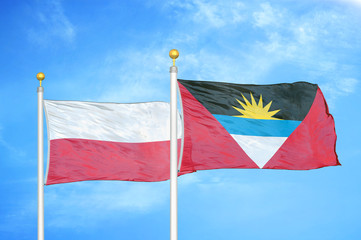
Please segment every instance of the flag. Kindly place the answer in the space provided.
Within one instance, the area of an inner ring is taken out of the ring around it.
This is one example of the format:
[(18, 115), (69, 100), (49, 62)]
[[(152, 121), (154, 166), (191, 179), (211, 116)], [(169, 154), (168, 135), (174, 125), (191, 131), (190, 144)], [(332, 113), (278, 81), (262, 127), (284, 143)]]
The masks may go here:
[[(116, 180), (139, 181), (160, 181), (169, 179), (169, 172), (170, 118), (170, 104), (163, 102), (152, 102), (128, 104), (84, 102), (76, 101), (56, 101), (44, 100), (45, 111), (48, 128), (49, 150), (46, 185), (89, 180)], [(179, 124), (178, 136), (181, 136), (181, 124)]]
[(290, 84), (254, 85), (247, 85), (217, 82), (178, 80), (184, 117), (184, 150), (181, 170), (195, 171), (208, 169), (231, 168), (252, 168), (306, 170), (336, 165), (340, 165), (335, 149), (336, 135), (333, 117), (329, 113), (328, 108), (322, 93), (317, 85), (305, 82), (298, 82)]

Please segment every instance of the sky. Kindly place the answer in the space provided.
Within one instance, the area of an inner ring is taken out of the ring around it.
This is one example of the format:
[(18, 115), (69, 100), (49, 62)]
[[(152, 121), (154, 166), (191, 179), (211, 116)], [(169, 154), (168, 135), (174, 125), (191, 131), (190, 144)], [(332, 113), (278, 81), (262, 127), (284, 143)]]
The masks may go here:
[[(361, 0), (308, 0), (248, 1), (228, 0), (218, 1), (196, 0), (141, 1), (59, 0), (3, 0), (0, 4), (0, 64), (1, 68), (0, 93), (0, 238), (10, 240), (37, 239), (37, 98), (36, 89), (39, 84), (35, 76), (40, 71), (46, 74), (43, 83), (45, 99), (128, 103), (152, 101), (170, 101), (169, 68), (172, 62), (168, 55), (170, 49), (177, 48), (180, 54), (177, 60), (178, 77), (182, 79), (216, 81), (249, 84), (267, 84), (302, 81), (318, 84), (323, 92), (335, 121), (337, 137), (336, 151), (342, 166), (306, 171), (228, 169), (201, 171), (180, 177), (178, 184), (179, 239), (193, 240), (238, 239), (267, 240), (300, 239), (361, 239), (361, 181), (359, 171), (361, 167), (360, 128), (361, 109), (359, 105), (361, 85)], [(45, 239), (109, 239), (152, 239), (156, 240), (169, 239), (169, 181), (150, 183), (111, 181), (91, 181), (45, 186)], [(43, 153), (47, 156), (47, 144)]]

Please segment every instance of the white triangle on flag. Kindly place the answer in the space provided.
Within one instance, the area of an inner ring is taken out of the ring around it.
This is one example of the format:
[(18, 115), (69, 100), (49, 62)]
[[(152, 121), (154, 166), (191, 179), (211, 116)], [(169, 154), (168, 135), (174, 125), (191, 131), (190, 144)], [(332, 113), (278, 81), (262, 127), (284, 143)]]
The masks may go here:
[(256, 136), (240, 135), (230, 134), (240, 146), (251, 159), (261, 168), (267, 163), (278, 150), (286, 140), (288, 137), (268, 137)]

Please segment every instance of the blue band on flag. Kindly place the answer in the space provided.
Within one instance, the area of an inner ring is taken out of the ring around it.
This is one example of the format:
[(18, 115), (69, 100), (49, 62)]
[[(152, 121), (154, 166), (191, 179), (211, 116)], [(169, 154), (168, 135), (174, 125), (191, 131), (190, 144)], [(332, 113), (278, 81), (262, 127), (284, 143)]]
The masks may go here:
[(217, 115), (215, 114), (213, 115), (230, 134), (257, 136), (287, 137), (297, 128), (301, 121), (289, 120), (277, 120), (255, 119), (236, 117), (224, 115)]

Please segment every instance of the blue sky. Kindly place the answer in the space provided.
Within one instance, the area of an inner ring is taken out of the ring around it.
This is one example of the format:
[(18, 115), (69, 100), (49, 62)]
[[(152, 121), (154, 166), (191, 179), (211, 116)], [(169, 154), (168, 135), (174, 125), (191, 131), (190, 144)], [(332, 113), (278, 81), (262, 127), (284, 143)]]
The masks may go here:
[[(267, 84), (284, 82), (307, 81), (319, 84), (334, 116), (338, 138), (336, 149), (342, 166), (307, 171), (247, 170), (242, 169), (202, 171), (179, 178), (179, 239), (255, 239), (361, 239), (361, 183), (359, 171), (361, 167), (360, 129), (361, 51), (361, 0), (251, 1), (226, 0), (222, 1), (191, 0), (149, 1), (64, 1), (16, 0), (0, 2), (0, 62), (2, 79), (0, 83), (0, 239), (36, 239), (37, 223), (37, 87), (36, 72), (43, 71), (47, 78), (43, 81), (45, 99), (124, 102), (169, 101), (169, 67), (172, 63), (167, 52), (176, 47), (180, 53), (177, 63), (179, 70), (178, 77), (191, 80), (209, 80), (239, 83)], [(147, 183), (95, 181), (56, 185), (45, 187), (45, 239), (169, 239), (169, 182)]]

